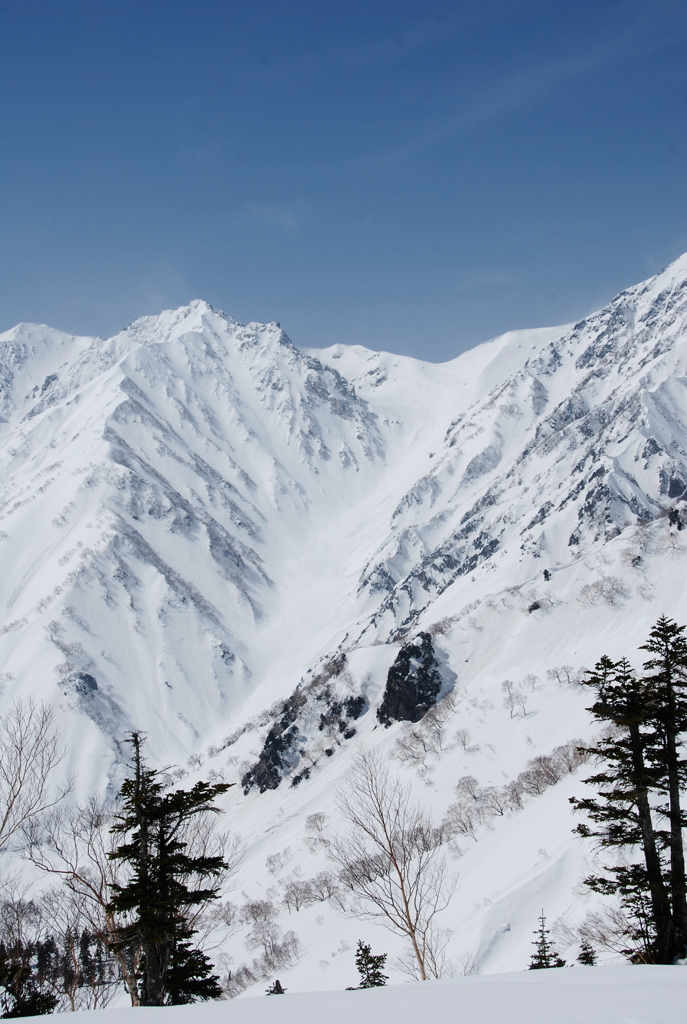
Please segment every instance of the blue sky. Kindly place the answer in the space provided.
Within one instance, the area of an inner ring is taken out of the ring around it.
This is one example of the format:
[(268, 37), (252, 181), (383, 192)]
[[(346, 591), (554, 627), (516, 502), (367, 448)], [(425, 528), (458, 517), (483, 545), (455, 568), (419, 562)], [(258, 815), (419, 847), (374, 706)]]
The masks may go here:
[(203, 298), (241, 320), (278, 320), (298, 345), (357, 343), (439, 361), (511, 328), (551, 325), (579, 319), (631, 284), (652, 275), (687, 249), (687, 4), (682, 0), (474, 0), (425, 2), (366, 0), (192, 0), (59, 0), (0, 1), (0, 331), (26, 319), (80, 333), (110, 335), (136, 317)]

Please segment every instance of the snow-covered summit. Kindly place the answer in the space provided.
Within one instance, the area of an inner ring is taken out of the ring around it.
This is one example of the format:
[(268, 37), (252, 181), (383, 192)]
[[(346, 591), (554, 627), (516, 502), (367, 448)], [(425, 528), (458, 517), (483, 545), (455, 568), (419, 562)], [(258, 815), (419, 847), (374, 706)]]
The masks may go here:
[[(181, 764), (199, 758), (230, 781), (254, 779), (271, 729), (289, 707), (291, 747), (268, 778), (273, 793), (248, 784), (230, 791), (232, 814), (253, 843), (254, 858), (299, 840), (301, 823), (339, 783), (357, 743), (378, 744), (390, 753), (405, 724), (376, 729), (375, 709), (401, 644), (423, 631), (431, 633), (444, 676), (461, 696), (454, 724), (473, 738), (430, 757), (421, 784), (441, 811), (460, 775), (476, 775), (482, 785), (516, 775), (528, 759), (588, 730), (583, 694), (550, 681), (557, 666), (583, 667), (603, 653), (629, 655), (660, 613), (687, 620), (681, 525), (687, 482), (687, 254), (654, 278), (622, 293), (601, 311), (572, 326), (511, 332), (440, 365), (353, 346), (300, 350), (275, 323), (242, 325), (203, 302), (139, 319), (110, 339), (76, 337), (39, 325), (22, 324), (0, 336), (1, 600), (0, 652), (4, 702), (28, 692), (56, 706), (81, 795), (118, 784), (122, 738), (134, 728), (147, 732), (152, 761)], [(533, 844), (542, 820), (533, 809), (509, 825), (515, 848), (498, 898), (477, 912), (464, 900), (452, 910), (458, 930), (473, 930), (484, 962), (495, 969), (516, 967), (543, 875), (561, 910), (581, 870), (563, 798), (550, 793), (549, 838)], [(461, 870), (487, 891), (486, 870), (503, 870), (503, 835), (461, 859)], [(357, 715), (324, 744), (324, 691), (334, 703), (353, 700)], [(513, 716), (503, 707), (502, 682), (529, 680), (529, 711)], [(526, 861), (541, 846), (555, 860), (534, 870)]]

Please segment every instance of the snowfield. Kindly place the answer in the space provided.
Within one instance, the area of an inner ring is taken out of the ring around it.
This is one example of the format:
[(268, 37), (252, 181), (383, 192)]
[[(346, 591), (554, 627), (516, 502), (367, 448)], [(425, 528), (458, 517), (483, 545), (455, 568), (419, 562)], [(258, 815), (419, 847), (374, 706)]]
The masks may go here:
[[(439, 366), (352, 345), (300, 351), (275, 323), (242, 325), (202, 302), (137, 321), (111, 339), (73, 337), (47, 327), (23, 324), (0, 335), (0, 602), (0, 708), (27, 694), (52, 704), (68, 752), (61, 771), (76, 778), (75, 799), (117, 792), (125, 771), (125, 737), (133, 728), (147, 733), (147, 756), (186, 786), (201, 778), (235, 783), (222, 802), (227, 826), (244, 837), (246, 852), (224, 928), (212, 936), (208, 949), (223, 974), (258, 956), (239, 908), (252, 899), (270, 902), (282, 937), (292, 931), (290, 965), (276, 973), (289, 990), (286, 1000), (168, 1010), (167, 1015), (326, 1014), (342, 1019), (362, 1003), (402, 1021), (432, 1001), (436, 1015), (464, 1013), (467, 1020), (672, 1021), (683, 971), (625, 967), (494, 976), (526, 968), (538, 916), (543, 908), (562, 956), (574, 961), (578, 950), (572, 931), (597, 904), (580, 883), (596, 866), (596, 851), (576, 836), (568, 797), (584, 793), (582, 765), (513, 807), (490, 813), (446, 846), (457, 889), (441, 919), (454, 972), (479, 970), (483, 978), (356, 993), (296, 995), (357, 984), (353, 956), (358, 938), (387, 953), (391, 980), (404, 980), (394, 963), (403, 943), (376, 923), (344, 916), (334, 900), (313, 899), (297, 909), (284, 903), (286, 889), (332, 869), (321, 838), (340, 828), (336, 799), (356, 750), (374, 747), (439, 821), (455, 801), (458, 781), (470, 776), (482, 790), (507, 786), (538, 756), (594, 736), (579, 675), (603, 654), (641, 664), (638, 648), (661, 613), (687, 623), (687, 255), (576, 325), (509, 333)], [(432, 636), (441, 675), (443, 719), (429, 748), (417, 752), (424, 726), (399, 721), (384, 729), (375, 717), (390, 669), (403, 645), (422, 631)], [(247, 994), (265, 991), (262, 979)]]
[(229, 1006), (223, 1002), (193, 1006), (128, 1010), (86, 1011), (79, 1019), (125, 1024), (141, 1020), (171, 1024), (301, 1024), (320, 1024), (324, 1019), (332, 1024), (346, 1024), (358, 1020), (373, 1020), (378, 1024), (413, 1024), (427, 1018), (440, 1024), (464, 1021), (474, 1024), (606, 1024), (682, 1024), (687, 993), (687, 971), (657, 966), (622, 967), (549, 970), (393, 986), (356, 992), (287, 994), (279, 1003), (273, 998), (236, 1000)]

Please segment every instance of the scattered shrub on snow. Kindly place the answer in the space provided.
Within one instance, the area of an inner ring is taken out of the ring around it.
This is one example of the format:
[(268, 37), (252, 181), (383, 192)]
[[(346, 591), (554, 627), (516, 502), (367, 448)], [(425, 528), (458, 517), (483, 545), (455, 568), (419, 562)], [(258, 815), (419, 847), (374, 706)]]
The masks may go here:
[(604, 602), (613, 607), (618, 606), (631, 595), (622, 580), (615, 576), (604, 576), (590, 584), (585, 585), (580, 592), (579, 599), (583, 604), (594, 605)]
[(482, 826), (488, 826), (491, 819), (522, 808), (526, 798), (539, 795), (587, 760), (587, 756), (581, 748), (582, 740), (574, 740), (555, 748), (550, 755), (538, 755), (527, 762), (525, 769), (512, 781), (502, 786), (481, 787), (473, 776), (467, 776), (459, 780), (456, 786), (457, 800), (449, 806), (442, 824), (446, 837), (451, 840), (463, 835), (476, 840), (477, 830)]

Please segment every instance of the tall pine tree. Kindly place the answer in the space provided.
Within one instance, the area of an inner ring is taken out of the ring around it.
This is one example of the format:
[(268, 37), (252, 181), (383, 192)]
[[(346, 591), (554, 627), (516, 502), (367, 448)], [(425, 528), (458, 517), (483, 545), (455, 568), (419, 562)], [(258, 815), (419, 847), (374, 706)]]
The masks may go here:
[[(110, 856), (128, 864), (131, 871), (130, 881), (124, 886), (115, 886), (110, 907), (112, 911), (128, 916), (129, 924), (121, 930), (118, 944), (138, 966), (141, 1005), (167, 1005), (219, 997), (221, 990), (209, 959), (189, 942), (196, 932), (187, 920), (191, 910), (219, 895), (218, 879), (228, 866), (220, 856), (191, 856), (187, 850), (185, 828), (194, 816), (217, 811), (212, 802), (229, 788), (228, 784), (197, 783), (191, 790), (164, 791), (157, 772), (147, 767), (141, 756), (141, 734), (135, 733), (129, 738), (134, 750), (133, 775), (120, 787), (121, 811), (112, 832), (127, 838)], [(206, 888), (198, 888), (198, 881), (213, 880)]]
[(682, 830), (687, 826), (687, 820), (681, 808), (680, 785), (687, 777), (687, 762), (681, 754), (681, 734), (687, 730), (687, 639), (684, 635), (685, 627), (663, 616), (656, 623), (646, 644), (640, 648), (653, 655), (644, 665), (645, 672), (644, 681), (650, 693), (651, 717), (656, 726), (659, 742), (653, 761), (668, 801), (659, 811), (668, 819), (670, 830), (670, 886), (672, 909), (671, 949), (672, 959), (684, 959), (687, 955), (687, 903), (683, 838)]
[[(665, 835), (656, 831), (649, 795), (660, 787), (658, 773), (652, 766), (658, 743), (651, 721), (654, 704), (651, 688), (643, 681), (637, 680), (625, 658), (615, 663), (604, 655), (583, 682), (595, 691), (596, 700), (588, 710), (599, 720), (616, 727), (616, 731), (585, 751), (603, 763), (603, 769), (584, 781), (597, 789), (597, 797), (571, 801), (578, 810), (585, 811), (597, 828), (593, 829), (586, 822), (578, 824), (576, 831), (581, 835), (597, 837), (604, 848), (640, 847), (643, 852), (643, 863), (617, 866), (608, 869), (609, 876), (592, 876), (585, 881), (596, 892), (619, 895), (632, 921), (631, 939), (640, 946), (642, 959), (657, 963), (672, 963), (670, 902), (661, 850), (665, 845)], [(627, 955), (632, 956), (636, 951), (628, 948)]]
[(610, 867), (606, 876), (587, 879), (588, 884), (599, 892), (618, 895), (632, 923), (629, 933), (636, 947), (625, 952), (633, 959), (657, 963), (673, 963), (687, 956), (687, 890), (683, 836), (687, 818), (681, 807), (680, 787), (687, 779), (687, 761), (683, 755), (682, 737), (687, 729), (687, 640), (684, 627), (663, 616), (656, 622), (644, 647), (652, 656), (644, 663), (644, 673), (638, 680), (625, 659), (615, 663), (604, 656), (585, 680), (596, 692), (595, 704), (589, 709), (598, 720), (614, 725), (615, 731), (587, 750), (604, 764), (602, 770), (585, 781), (597, 787), (597, 797), (572, 801), (579, 810), (585, 810), (597, 829), (584, 822), (577, 827), (579, 834), (598, 837), (602, 846), (643, 850), (642, 862)]

